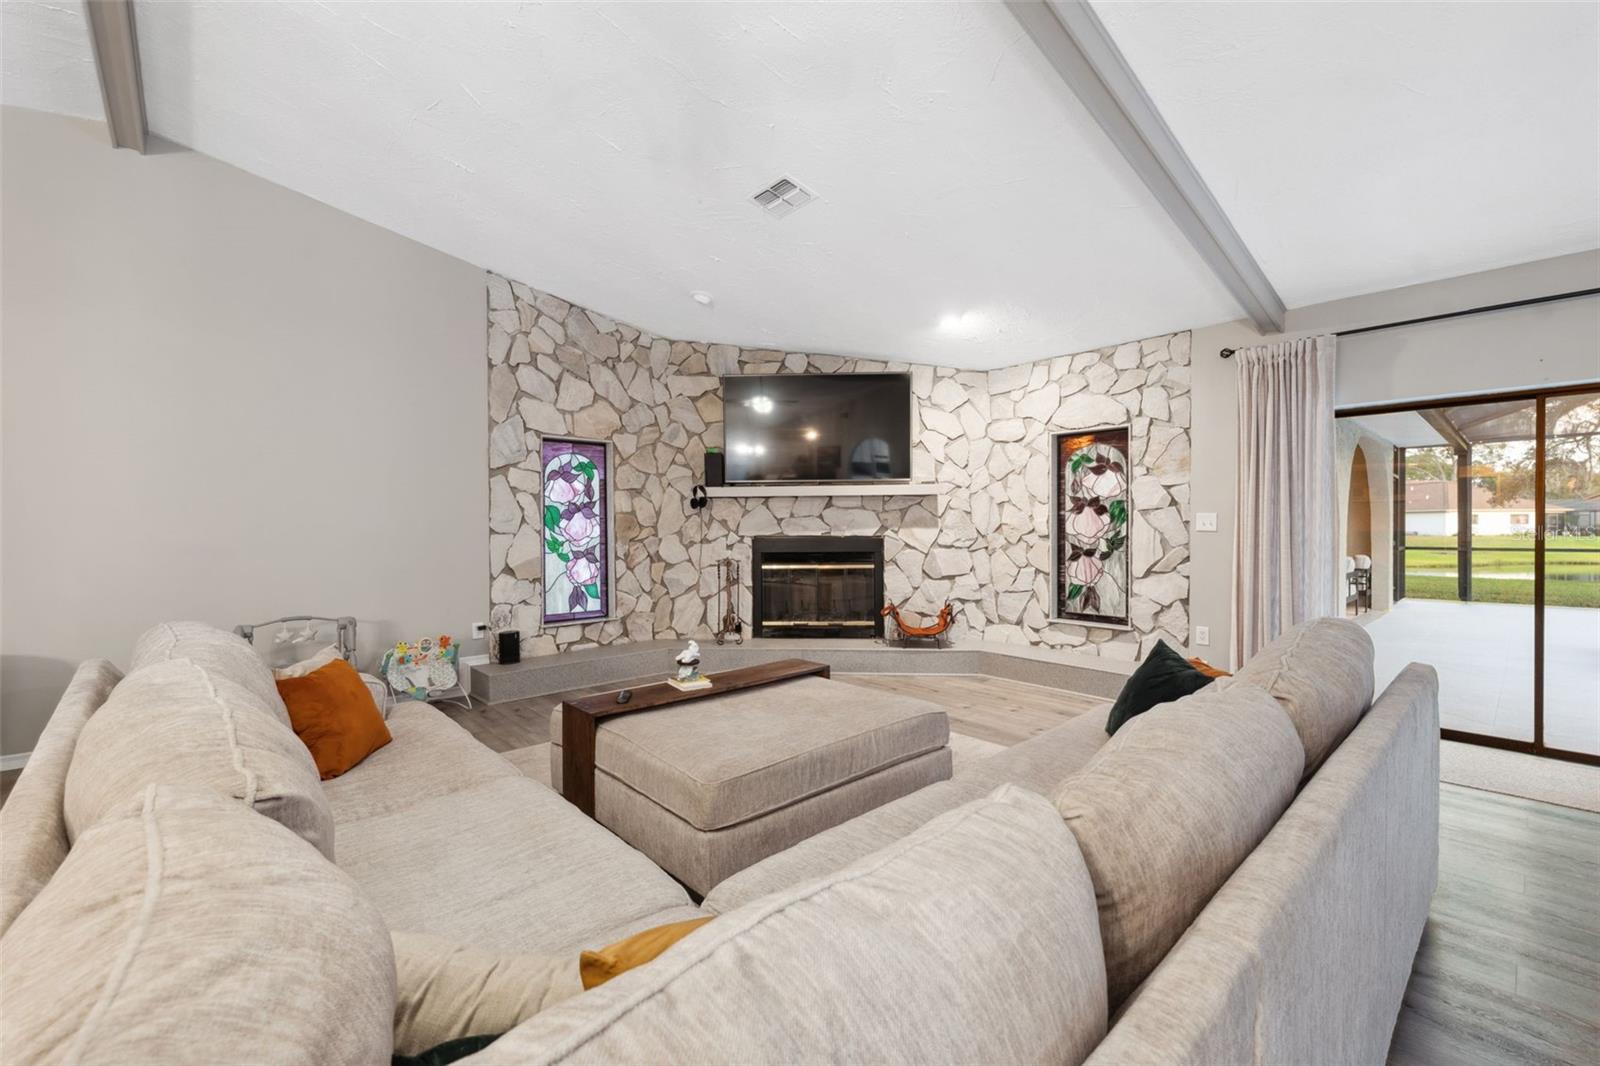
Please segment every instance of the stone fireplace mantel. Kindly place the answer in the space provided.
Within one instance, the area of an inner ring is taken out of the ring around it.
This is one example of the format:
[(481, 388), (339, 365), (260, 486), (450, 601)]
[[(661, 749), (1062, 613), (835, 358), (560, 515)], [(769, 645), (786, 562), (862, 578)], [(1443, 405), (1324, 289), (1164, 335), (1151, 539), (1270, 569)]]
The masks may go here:
[(942, 483), (862, 482), (854, 484), (759, 484), (707, 487), (707, 496), (714, 498), (780, 497), (873, 497), (896, 496), (934, 496), (944, 494), (950, 487)]

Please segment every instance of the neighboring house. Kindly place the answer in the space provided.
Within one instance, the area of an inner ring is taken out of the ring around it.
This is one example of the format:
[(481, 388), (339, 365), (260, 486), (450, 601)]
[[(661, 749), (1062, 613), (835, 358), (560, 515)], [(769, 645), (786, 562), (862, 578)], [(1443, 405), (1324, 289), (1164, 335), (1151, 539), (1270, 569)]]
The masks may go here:
[(1547, 525), (1553, 531), (1565, 533), (1580, 533), (1592, 535), (1600, 531), (1600, 496), (1588, 499), (1576, 498), (1556, 500), (1547, 500)]
[[(1408, 481), (1406, 491), (1405, 530), (1407, 535), (1455, 536), (1458, 530), (1458, 498), (1456, 481)], [(1531, 534), (1535, 526), (1535, 504), (1531, 498), (1520, 498), (1494, 503), (1492, 491), (1474, 483), (1471, 501), (1471, 528), (1473, 533), (1484, 535)], [(1547, 500), (1546, 512), (1549, 519), (1564, 519), (1570, 508)], [(1591, 523), (1596, 519), (1592, 510), (1587, 517)], [(1592, 506), (1600, 506), (1593, 501), (1584, 501)]]

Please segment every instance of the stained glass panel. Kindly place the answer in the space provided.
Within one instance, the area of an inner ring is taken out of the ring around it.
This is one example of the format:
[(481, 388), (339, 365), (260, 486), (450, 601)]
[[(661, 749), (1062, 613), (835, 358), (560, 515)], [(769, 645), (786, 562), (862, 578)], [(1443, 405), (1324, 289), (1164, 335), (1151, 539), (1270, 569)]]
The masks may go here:
[(610, 490), (607, 446), (602, 443), (546, 438), (541, 442), (542, 494), (544, 534), (544, 621), (548, 626), (604, 619), (610, 613), (611, 541), (610, 518)]
[(1129, 532), (1132, 509), (1130, 492), (1129, 427), (1054, 435), (1054, 618), (1094, 624), (1125, 626), (1129, 624), (1129, 588), (1131, 579)]

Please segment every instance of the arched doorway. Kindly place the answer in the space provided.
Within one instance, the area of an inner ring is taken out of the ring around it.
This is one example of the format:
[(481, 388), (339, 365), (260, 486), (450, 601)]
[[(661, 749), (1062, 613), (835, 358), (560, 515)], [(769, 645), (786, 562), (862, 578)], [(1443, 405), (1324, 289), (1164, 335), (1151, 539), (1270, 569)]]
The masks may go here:
[[(1389, 442), (1364, 431), (1350, 421), (1340, 421), (1337, 458), (1339, 474), (1340, 595), (1348, 597), (1343, 565), (1345, 558), (1360, 555), (1370, 557), (1371, 573), (1370, 607), (1375, 615), (1384, 612), (1393, 606), (1394, 540), (1394, 510), (1391, 484), (1395, 450)], [(1364, 610), (1360, 618), (1365, 622), (1368, 617)]]
[(1362, 579), (1358, 604), (1355, 583), (1346, 583), (1346, 607), (1347, 613), (1371, 607), (1373, 540), (1373, 516), (1368, 464), (1365, 451), (1358, 442), (1352, 456), (1346, 513), (1345, 547), (1347, 560), (1355, 560)]

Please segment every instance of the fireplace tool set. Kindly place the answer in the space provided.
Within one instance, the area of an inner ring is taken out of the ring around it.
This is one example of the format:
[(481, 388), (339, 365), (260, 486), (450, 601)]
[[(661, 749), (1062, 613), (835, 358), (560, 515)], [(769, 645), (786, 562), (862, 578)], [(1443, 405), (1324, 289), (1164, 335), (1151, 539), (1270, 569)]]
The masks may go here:
[(722, 645), (730, 636), (736, 644), (742, 644), (742, 624), (738, 611), (740, 584), (740, 562), (732, 557), (718, 561), (718, 584), (719, 618), (714, 635), (718, 645)]

